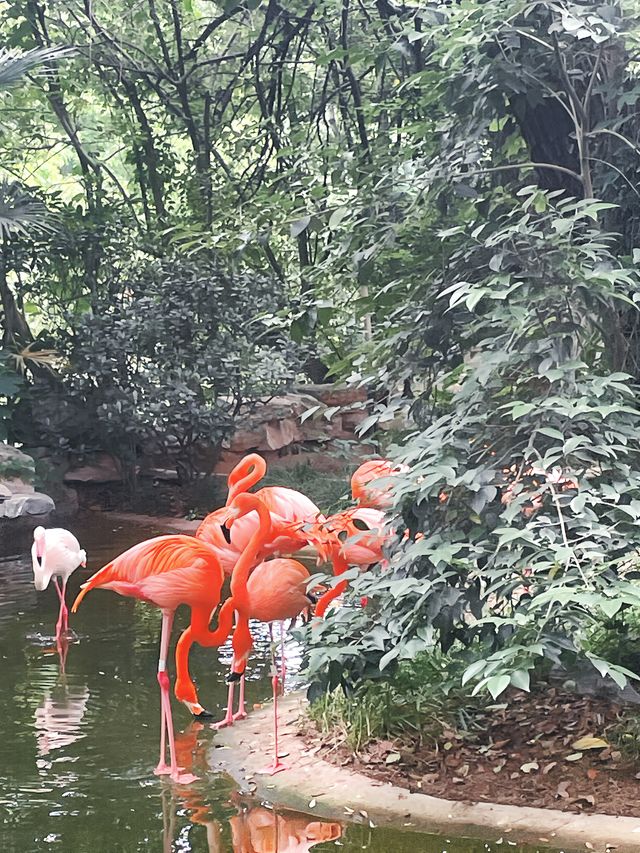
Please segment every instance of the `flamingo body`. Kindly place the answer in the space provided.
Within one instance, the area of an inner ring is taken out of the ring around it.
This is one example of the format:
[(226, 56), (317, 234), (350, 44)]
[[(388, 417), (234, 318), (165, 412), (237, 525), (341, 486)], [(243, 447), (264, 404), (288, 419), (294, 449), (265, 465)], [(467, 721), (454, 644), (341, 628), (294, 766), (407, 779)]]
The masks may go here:
[(60, 577), (65, 583), (71, 574), (80, 566), (86, 566), (86, 552), (82, 549), (76, 537), (68, 530), (61, 528), (52, 528), (46, 529), (40, 526), (34, 530), (34, 541), (31, 551), (34, 576), (34, 583), (36, 590), (41, 591), (45, 590), (53, 577)]
[(186, 604), (192, 608), (216, 607), (219, 601), (222, 578), (221, 568), (215, 552), (204, 543), (190, 536), (178, 534), (156, 537), (133, 546), (108, 564), (93, 576), (84, 586), (74, 605), (74, 610), (88, 591), (95, 588), (109, 589), (122, 595), (137, 598), (168, 610), (176, 610), (180, 604)]
[(352, 497), (362, 507), (370, 507), (380, 509), (387, 509), (393, 501), (391, 494), (392, 484), (389, 483), (383, 486), (373, 486), (374, 481), (409, 471), (407, 466), (394, 463), (388, 460), (379, 459), (365, 461), (352, 475), (351, 482)]

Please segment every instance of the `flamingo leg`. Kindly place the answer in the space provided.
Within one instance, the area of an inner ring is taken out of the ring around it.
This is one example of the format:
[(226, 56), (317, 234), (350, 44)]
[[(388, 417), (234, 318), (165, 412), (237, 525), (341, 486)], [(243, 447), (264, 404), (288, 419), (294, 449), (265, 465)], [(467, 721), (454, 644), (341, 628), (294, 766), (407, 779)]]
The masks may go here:
[(238, 710), (233, 716), (233, 721), (245, 719), (247, 715), (245, 704), (245, 675), (243, 672), (240, 681), (239, 691)]
[[(257, 772), (262, 774), (273, 775), (284, 770), (289, 769), (287, 765), (280, 761), (279, 754), (278, 727), (278, 694), (280, 690), (280, 684), (275, 661), (275, 646), (273, 642), (271, 643), (272, 675), (272, 682), (274, 717), (274, 758), (271, 764), (262, 770)], [(271, 636), (273, 641), (272, 627), (270, 623), (269, 627)]]
[(61, 596), (61, 605), (63, 620), (63, 630), (65, 633), (68, 632), (68, 609), (66, 603), (66, 593), (67, 577), (62, 581)]
[[(166, 667), (169, 643), (174, 614), (172, 610), (162, 610), (162, 626), (157, 678), (161, 692), (161, 720), (160, 753), (159, 763), (154, 771), (156, 775), (169, 775), (173, 781), (183, 784), (187, 784), (198, 779), (191, 774), (185, 773), (181, 774), (177, 764), (169, 688), (169, 678)], [(170, 764), (166, 765), (165, 754), (167, 737), (169, 742)]]
[(57, 576), (52, 578), (60, 603), (58, 619), (56, 625), (56, 641), (59, 641), (66, 629), (65, 625), (66, 607), (64, 600), (64, 594), (59, 584)]
[(280, 621), (280, 640), (281, 662), (280, 674), (281, 688), (281, 692), (284, 693), (285, 686), (286, 672), (285, 640), (285, 628), (284, 621)]
[(233, 725), (234, 718), (232, 710), (233, 706), (235, 686), (235, 682), (229, 682), (228, 690), (228, 694), (226, 712), (223, 719), (213, 724), (213, 728), (219, 729)]

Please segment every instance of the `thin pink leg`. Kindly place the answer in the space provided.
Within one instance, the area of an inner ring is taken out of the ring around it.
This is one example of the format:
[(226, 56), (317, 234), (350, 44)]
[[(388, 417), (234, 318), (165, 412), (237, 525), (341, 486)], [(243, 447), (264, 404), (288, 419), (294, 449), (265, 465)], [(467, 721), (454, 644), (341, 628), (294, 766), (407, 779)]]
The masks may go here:
[(280, 680), (280, 689), (283, 694), (285, 689), (286, 669), (285, 642), (285, 629), (284, 620), (280, 624), (280, 645), (281, 657)]
[(61, 598), (62, 611), (63, 619), (63, 630), (65, 633), (68, 632), (68, 609), (66, 603), (66, 592), (67, 578), (65, 578), (62, 583)]
[(60, 603), (58, 619), (56, 625), (56, 641), (60, 640), (64, 632), (64, 611), (65, 607), (64, 602), (64, 596), (59, 584), (57, 577), (53, 577), (53, 583), (57, 593)]
[(257, 772), (264, 774), (273, 775), (284, 770), (289, 769), (287, 765), (280, 761), (279, 754), (278, 729), (278, 695), (280, 688), (280, 684), (276, 668), (274, 647), (272, 642), (271, 650), (272, 660), (272, 685), (273, 697), (274, 719), (274, 758), (272, 763), (264, 769)]
[[(160, 753), (159, 763), (154, 771), (156, 775), (170, 774), (171, 779), (179, 783), (186, 784), (194, 781), (198, 778), (188, 773), (181, 774), (177, 765), (171, 707), (170, 703), (169, 678), (166, 667), (169, 643), (174, 614), (171, 610), (162, 610), (162, 626), (157, 678), (161, 692), (161, 720)], [(167, 765), (165, 759), (166, 741), (167, 735), (169, 740), (170, 765)]]
[(245, 719), (247, 715), (245, 704), (245, 674), (243, 673), (241, 677), (239, 689), (238, 711), (233, 716), (233, 720), (236, 721)]
[(233, 725), (234, 717), (232, 713), (234, 696), (235, 682), (230, 682), (228, 688), (228, 695), (226, 713), (222, 720), (213, 724), (213, 728), (219, 729)]

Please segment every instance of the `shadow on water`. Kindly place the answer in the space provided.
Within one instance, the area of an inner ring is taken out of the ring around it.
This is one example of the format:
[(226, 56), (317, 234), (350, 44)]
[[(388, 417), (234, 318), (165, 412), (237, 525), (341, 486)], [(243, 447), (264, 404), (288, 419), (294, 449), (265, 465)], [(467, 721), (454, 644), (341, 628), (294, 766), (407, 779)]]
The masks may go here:
[[(102, 590), (90, 594), (70, 623), (74, 633), (71, 642), (56, 646), (54, 635), (58, 601), (52, 588), (36, 594), (28, 554), (0, 561), (0, 852), (5, 853), (35, 853), (58, 850), (67, 853), (296, 853), (308, 850), (381, 853), (496, 853), (501, 850), (534, 853), (536, 849), (487, 844), (480, 841), (454, 840), (320, 820), (242, 799), (229, 778), (209, 772), (206, 756), (215, 745), (215, 734), (209, 726), (192, 720), (182, 707), (174, 707), (179, 763), (200, 778), (192, 786), (176, 786), (153, 775), (158, 749), (160, 705), (155, 675), (160, 616), (156, 609)], [(89, 567), (73, 574), (68, 595), (74, 597), (83, 581), (115, 554), (146, 537), (163, 531), (111, 524), (107, 515), (79, 520), (73, 530), (89, 553)], [(224, 676), (231, 657), (227, 646), (218, 653), (197, 648), (191, 665), (205, 706), (221, 716), (226, 695)], [(247, 690), (248, 708), (270, 696), (267, 631), (259, 632)], [(287, 642), (287, 668), (294, 681), (301, 654), (295, 643)], [(189, 618), (186, 611), (178, 614), (175, 636)]]

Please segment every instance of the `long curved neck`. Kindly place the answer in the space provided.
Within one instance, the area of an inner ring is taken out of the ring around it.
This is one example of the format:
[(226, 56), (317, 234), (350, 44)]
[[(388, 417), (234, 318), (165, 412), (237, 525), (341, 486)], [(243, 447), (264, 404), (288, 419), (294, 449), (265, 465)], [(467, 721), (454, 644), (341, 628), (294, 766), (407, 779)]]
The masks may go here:
[(252, 510), (257, 512), (259, 519), (258, 529), (254, 532), (234, 567), (232, 572), (230, 588), (232, 597), (239, 611), (247, 611), (249, 604), (247, 584), (250, 573), (256, 564), (256, 560), (261, 549), (271, 535), (271, 519), (270, 514), (263, 502), (258, 498), (251, 495)]
[(238, 494), (248, 491), (262, 479), (266, 473), (266, 461), (258, 454), (250, 454), (241, 460), (228, 476), (228, 494), (226, 504), (228, 507)]

